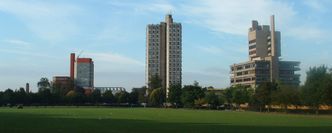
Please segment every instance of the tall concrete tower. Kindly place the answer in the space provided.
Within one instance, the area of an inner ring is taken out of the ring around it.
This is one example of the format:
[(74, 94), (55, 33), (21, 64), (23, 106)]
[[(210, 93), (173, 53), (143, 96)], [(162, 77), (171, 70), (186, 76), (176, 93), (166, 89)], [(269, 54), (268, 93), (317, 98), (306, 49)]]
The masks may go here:
[(249, 61), (231, 65), (231, 85), (235, 85), (239, 84), (244, 85), (249, 85), (253, 87), (258, 87), (256, 86), (262, 83), (267, 82), (279, 81), (284, 84), (298, 86), (300, 82), (299, 79), (300, 75), (295, 72), (300, 70), (299, 66), (301, 62), (293, 61), (283, 61), (278, 58), (281, 56), (281, 33), (275, 30), (275, 23), (274, 14), (270, 18), (270, 25), (259, 25), (258, 21), (254, 20), (253, 21), (248, 33), (249, 60)]
[(152, 76), (158, 75), (162, 81), (162, 88), (168, 92), (168, 88), (172, 85), (182, 85), (182, 27), (180, 23), (173, 22), (172, 14), (167, 14), (165, 17), (165, 21), (158, 24), (148, 24), (146, 31), (146, 85), (148, 86), (149, 81)]

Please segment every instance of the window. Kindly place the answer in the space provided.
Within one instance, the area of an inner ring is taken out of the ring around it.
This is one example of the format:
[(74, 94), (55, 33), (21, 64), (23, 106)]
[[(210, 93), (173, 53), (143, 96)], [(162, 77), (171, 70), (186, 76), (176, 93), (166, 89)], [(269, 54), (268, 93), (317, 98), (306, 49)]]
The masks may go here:
[(256, 43), (256, 39), (252, 40), (251, 41), (250, 39), (249, 44)]

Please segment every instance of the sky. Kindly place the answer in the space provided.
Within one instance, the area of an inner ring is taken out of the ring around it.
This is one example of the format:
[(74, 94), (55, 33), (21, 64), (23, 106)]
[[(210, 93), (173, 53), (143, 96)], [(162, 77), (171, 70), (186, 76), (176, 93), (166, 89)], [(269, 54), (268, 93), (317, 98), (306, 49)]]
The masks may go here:
[(183, 72), (183, 85), (191, 84), (196, 80), (203, 86), (213, 86), (217, 88), (224, 88), (230, 86), (230, 64), (248, 61), (248, 51), (247, 34), (252, 20), (258, 20), (260, 24), (268, 25), (270, 15), (274, 14), (276, 21), (276, 30), (281, 31), (281, 39), (282, 60), (301, 61), (301, 84), (305, 82), (305, 74), (309, 67), (323, 65), (332, 66), (332, 8), (332, 0), (212, 0), (85, 0), (0, 0), (0, 91), (8, 88), (15, 89), (24, 87), (26, 83), (30, 83), (32, 91), (37, 91), (37, 83), (41, 77), (48, 77), (51, 81), (53, 76), (69, 75), (69, 57), (72, 52), (78, 53), (82, 52), (81, 57), (88, 57), (93, 58), (95, 67), (95, 86), (103, 87), (118, 86), (124, 87), (129, 91), (134, 87), (140, 87), (145, 85), (145, 64), (146, 30), (147, 24), (157, 24), (164, 20), (165, 14), (172, 13), (175, 22), (182, 22)]

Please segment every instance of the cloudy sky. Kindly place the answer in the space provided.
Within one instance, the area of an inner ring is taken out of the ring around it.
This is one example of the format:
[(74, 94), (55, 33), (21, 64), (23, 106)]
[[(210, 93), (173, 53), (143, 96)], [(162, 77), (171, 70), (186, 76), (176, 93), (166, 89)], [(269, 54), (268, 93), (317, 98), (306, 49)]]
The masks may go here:
[(95, 63), (95, 86), (122, 86), (129, 90), (133, 87), (139, 87), (144, 85), (145, 67), (145, 29), (147, 24), (162, 22), (166, 13), (172, 12), (174, 21), (183, 23), (183, 84), (190, 84), (195, 80), (199, 81), (201, 85), (222, 88), (229, 86), (229, 66), (234, 63), (248, 61), (247, 32), (252, 20), (257, 20), (262, 24), (269, 24), (269, 16), (274, 13), (276, 17), (276, 29), (282, 32), (282, 59), (287, 60), (301, 61), (301, 82), (305, 80), (305, 72), (309, 67), (324, 64), (332, 66), (332, 8), (332, 1), (328, 0), (241, 0), (117, 0), (70, 0), (0, 0), (0, 91), (9, 88), (16, 89), (24, 86), (28, 81), (31, 85), (33, 91), (37, 91), (36, 84), (41, 77), (51, 78), (56, 75), (69, 75), (69, 54), (73, 52), (77, 53), (84, 51), (80, 57), (92, 57)]

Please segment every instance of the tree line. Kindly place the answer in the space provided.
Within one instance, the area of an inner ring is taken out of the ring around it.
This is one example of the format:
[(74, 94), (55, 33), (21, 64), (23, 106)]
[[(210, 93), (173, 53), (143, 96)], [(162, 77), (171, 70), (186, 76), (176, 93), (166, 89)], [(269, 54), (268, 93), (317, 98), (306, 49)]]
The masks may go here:
[(201, 108), (218, 109), (222, 108), (239, 109), (241, 105), (245, 104), (249, 107), (248, 109), (260, 111), (269, 111), (272, 109), (272, 105), (277, 105), (282, 108), (282, 110), (287, 111), (290, 104), (296, 107), (306, 106), (318, 113), (319, 109), (322, 105), (332, 105), (332, 70), (325, 66), (311, 67), (307, 72), (307, 76), (304, 85), (300, 86), (296, 86), (286, 85), (278, 81), (272, 82), (266, 82), (261, 84), (256, 88), (252, 88), (249, 86), (238, 85), (229, 87), (225, 89), (216, 91), (213, 87), (201, 87), (198, 82), (195, 81), (192, 85), (174, 85), (170, 86), (166, 94), (166, 90), (161, 88), (161, 80), (158, 75), (152, 76), (149, 84), (149, 88), (145, 87), (137, 88), (133, 88), (131, 92), (121, 91), (114, 94), (112, 91), (108, 90), (103, 93), (99, 90), (95, 90), (90, 93), (86, 93), (83, 88), (75, 87), (71, 84), (68, 86), (51, 85), (47, 78), (42, 78), (38, 83), (39, 91), (35, 93), (27, 92), (22, 88), (14, 91), (10, 89), (0, 92), (0, 105), (2, 106), (22, 104), (27, 105), (105, 105), (142, 106), (140, 105), (155, 107), (172, 107), (177, 108), (181, 107), (188, 108)]

